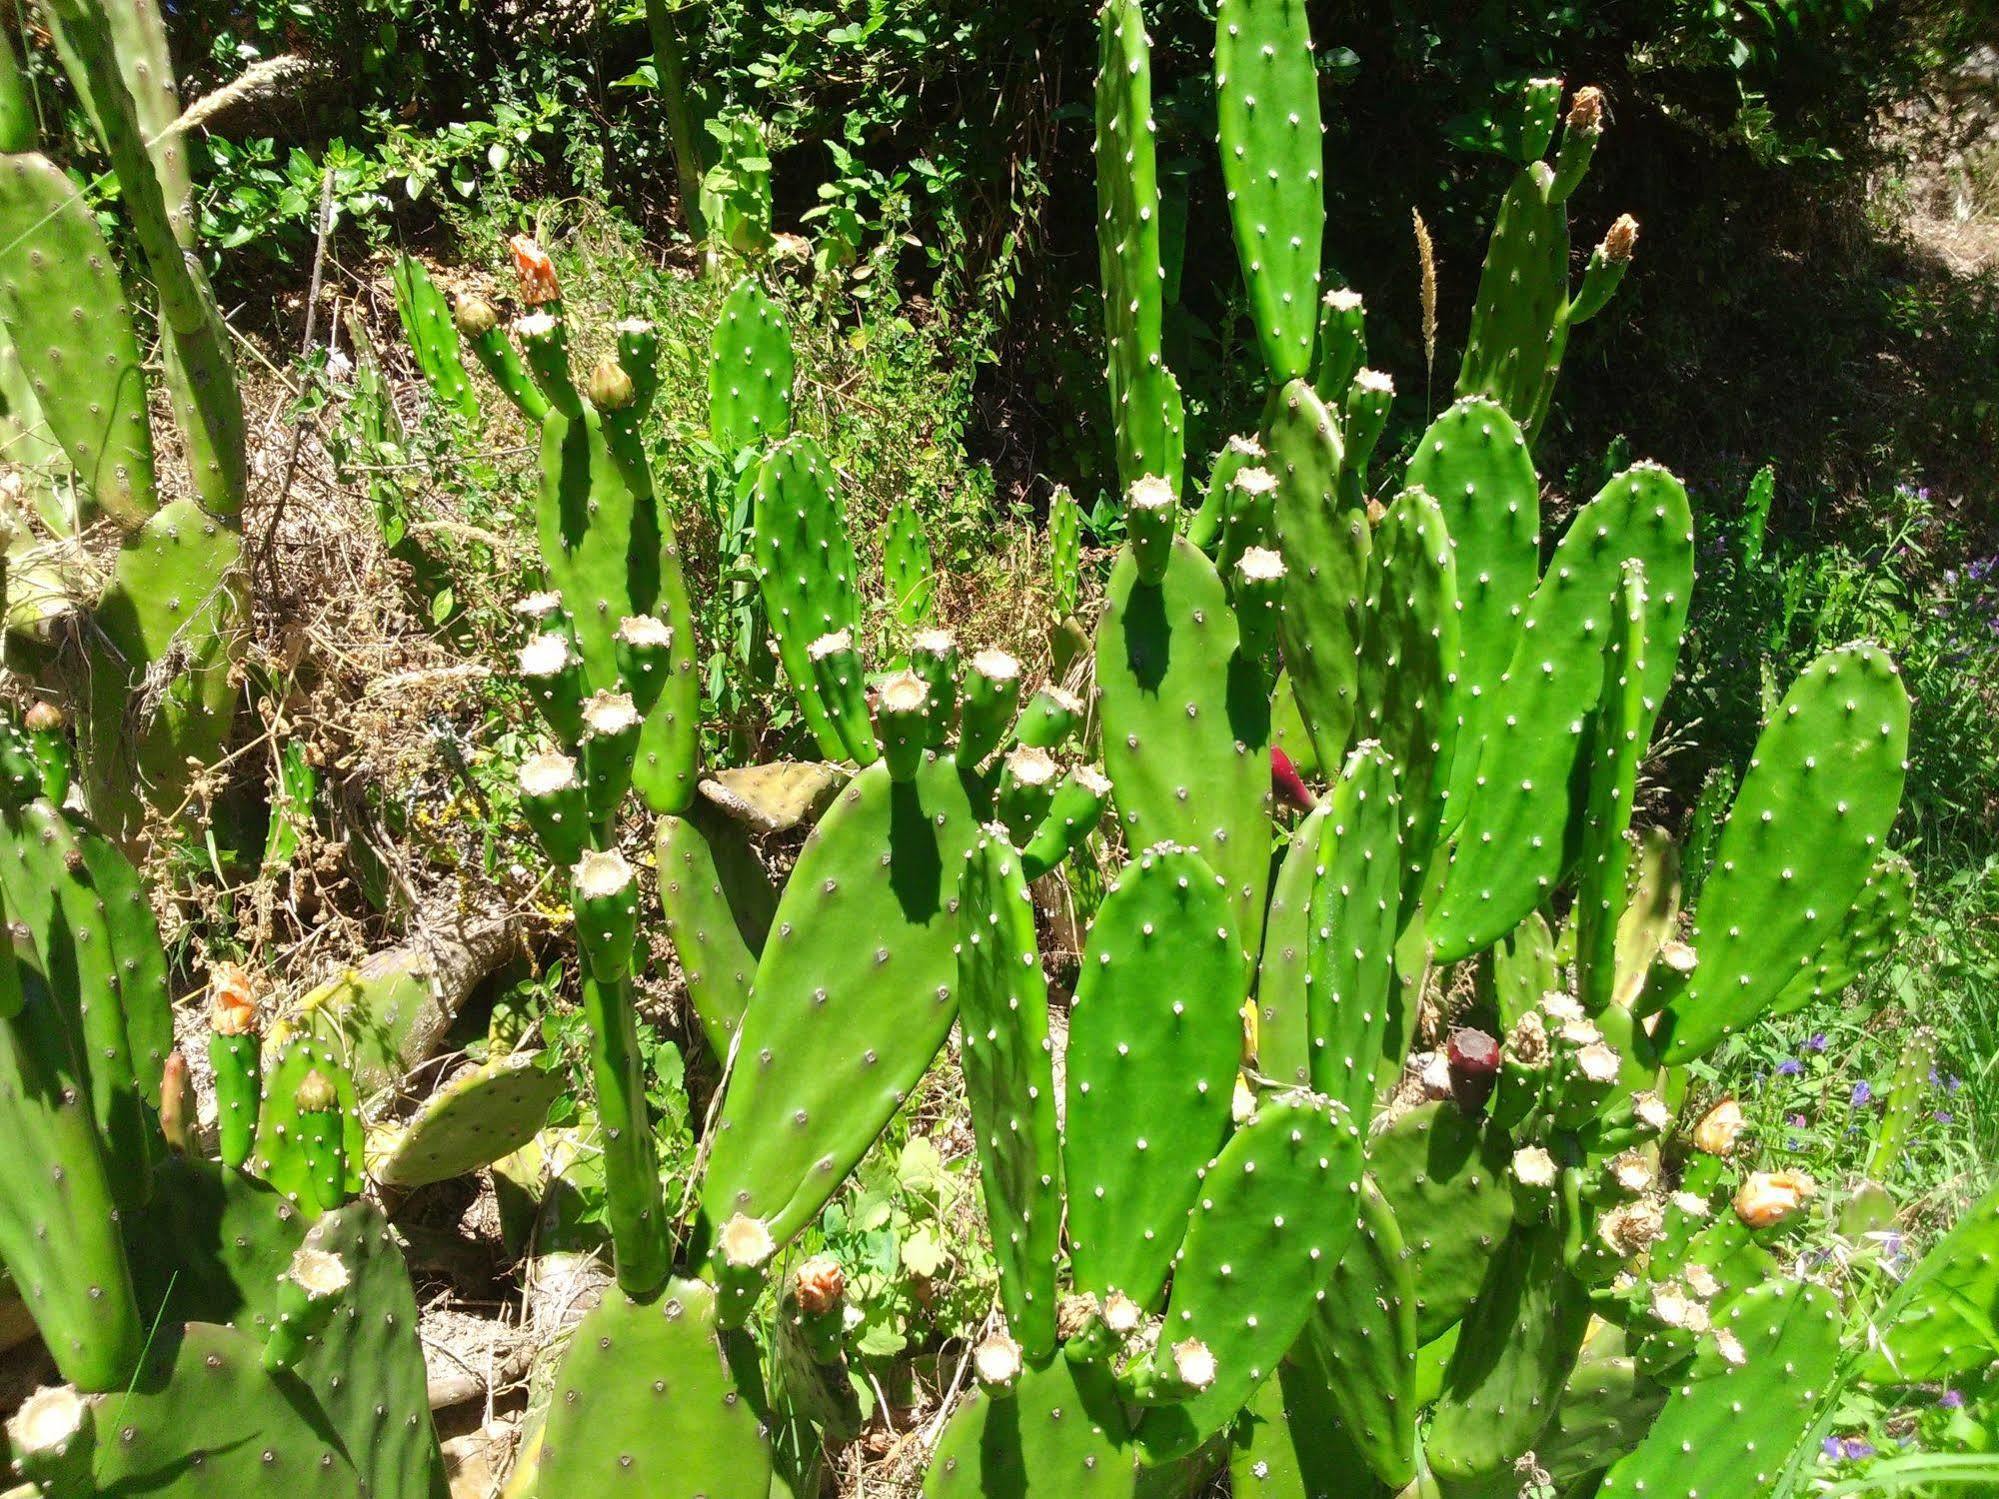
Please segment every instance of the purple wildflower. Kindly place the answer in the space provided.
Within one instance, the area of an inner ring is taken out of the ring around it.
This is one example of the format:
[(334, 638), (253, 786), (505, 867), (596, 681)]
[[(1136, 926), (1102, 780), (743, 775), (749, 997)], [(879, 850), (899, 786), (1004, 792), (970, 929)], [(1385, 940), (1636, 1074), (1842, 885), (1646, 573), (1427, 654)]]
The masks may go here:
[(1828, 1037), (1823, 1033), (1814, 1033), (1804, 1044), (1802, 1049), (1808, 1054), (1819, 1054), (1825, 1052), (1829, 1046)]
[(1938, 1398), (1940, 1407), (1947, 1410), (1958, 1410), (1963, 1408), (1965, 1404), (1965, 1398), (1962, 1392), (1954, 1389), (1945, 1389)]
[(1933, 1111), (1933, 1120), (1940, 1125), (1948, 1125), (1953, 1122), (1954, 1116), (1950, 1111), (1944, 1110)]
[(1799, 1075), (1804, 1070), (1802, 1062), (1795, 1058), (1785, 1058), (1778, 1063), (1775, 1069), (1777, 1075), (1786, 1077)]
[(1874, 1093), (1869, 1082), (1862, 1080), (1854, 1085), (1851, 1094), (1851, 1105), (1856, 1108), (1868, 1105), (1874, 1100)]

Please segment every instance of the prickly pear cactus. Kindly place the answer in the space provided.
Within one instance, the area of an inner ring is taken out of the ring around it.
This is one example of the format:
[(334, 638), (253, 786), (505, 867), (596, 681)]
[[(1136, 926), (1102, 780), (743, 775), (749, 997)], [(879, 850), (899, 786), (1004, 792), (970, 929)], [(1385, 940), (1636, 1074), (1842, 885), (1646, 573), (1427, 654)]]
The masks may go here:
[(265, 1370), (256, 1341), (230, 1327), (195, 1323), (162, 1329), (129, 1391), (106, 1397), (103, 1407), (104, 1439), (97, 1444), (93, 1476), (101, 1493), (146, 1492), (167, 1499), (195, 1499), (218, 1494), (282, 1491), (306, 1499), (357, 1499), (366, 1492), (337, 1433), (319, 1424), (294, 1375)]
[(781, 1244), (809, 1223), (905, 1099), (946, 1037), (956, 1013), (957, 880), (979, 829), (964, 784), (949, 759), (932, 759), (909, 782), (895, 783), (882, 763), (855, 778), (815, 828), (780, 900), (758, 968), (703, 1187), (703, 1211), (711, 1230), (739, 1217), (763, 1224), (773, 1244)]
[(539, 1052), (516, 1052), (474, 1067), (431, 1095), (413, 1118), (370, 1147), (369, 1173), (384, 1185), (413, 1188), (463, 1175), (513, 1153), (537, 1135), (565, 1082), (561, 1071), (542, 1065)]
[(699, 801), (683, 816), (662, 816), (657, 823), (657, 864), (662, 908), (695, 1013), (712, 1050), (725, 1057), (749, 1000), (753, 976), (769, 930), (778, 897), (742, 828)]
[(1105, 766), (1129, 845), (1142, 848), (1167, 840), (1196, 848), (1226, 883), (1236, 912), (1230, 925), (1248, 950), (1257, 950), (1269, 868), (1267, 801), (1270, 785), (1268, 700), (1257, 667), (1238, 651), (1238, 631), (1213, 564), (1182, 538), (1174, 538), (1162, 574), (1149, 582), (1128, 547), (1113, 570), (1095, 640)]
[(1160, 213), (1151, 100), (1150, 47), (1140, 0), (1108, 0), (1099, 13), (1099, 69), (1095, 97), (1099, 245), (1108, 350), (1107, 376), (1121, 485), (1127, 486), (1146, 476), (1161, 478), (1177, 496), (1185, 463), (1181, 390), (1163, 360)]
[(1863, 891), (1899, 807), (1908, 743), (1908, 696), (1892, 663), (1879, 648), (1864, 643), (1842, 647), (1819, 658), (1793, 684), (1760, 737), (1718, 849), (1715, 868), (1705, 884), (1693, 934), (1698, 966), (1668, 1007), (1663, 1060), (1674, 1064), (1702, 1054), (1756, 1018), (1808, 967)]
[(300, 1206), (311, 1219), (319, 1213), (297, 1095), (308, 1075), (317, 1072), (332, 1084), (335, 1093), (342, 1161), (341, 1195), (352, 1197), (362, 1192), (365, 1143), (352, 1076), (331, 1047), (310, 1038), (297, 1038), (283, 1045), (274, 1059), (266, 1062), (263, 1104), (251, 1166), (254, 1174)]
[(711, 437), (731, 465), (745, 448), (780, 441), (789, 434), (794, 380), (794, 356), (789, 330), (782, 311), (753, 276), (743, 276), (725, 298), (711, 337), (709, 375), (709, 427)]
[(146, 384), (131, 317), (113, 258), (93, 215), (66, 174), (43, 155), (25, 152), (0, 158), (0, 222), (11, 226), (0, 252), (0, 313), (41, 413), (80, 478), (86, 502), (124, 526), (137, 526), (156, 508), (153, 443), (146, 408)]
[(1078, 1363), (1059, 1355), (1024, 1369), (1008, 1392), (977, 1391), (954, 1415), (938, 1441), (922, 1486), (926, 1498), (1048, 1493), (1076, 1494), (1091, 1499), (1125, 1499), (1133, 1493), (1133, 1461), (1124, 1409), (1108, 1371), (1095, 1363)]
[(1018, 856), (1003, 838), (989, 830), (970, 853), (960, 882), (958, 972), (965, 1079), (1008, 1331), (1032, 1363), (1055, 1351), (1056, 1275), (1061, 1233), (1061, 1165), (1046, 986), (1036, 946), (1033, 904)]
[(1504, 1133), (1467, 1119), (1452, 1101), (1425, 1104), (1397, 1118), (1392, 1125), (1369, 1142), (1369, 1170), (1403, 1228), (1415, 1278), (1419, 1340), (1427, 1344), (1457, 1322), (1478, 1293), (1486, 1268), (1508, 1233), (1514, 1215), (1508, 1176), (1510, 1145)]
[(1324, 196), (1319, 86), (1304, 0), (1223, 0), (1217, 8), (1214, 75), (1222, 173), (1258, 343), (1273, 387), (1306, 375), (1311, 369), (1318, 314)]
[(615, 1290), (577, 1327), (559, 1371), (540, 1450), (537, 1499), (588, 1499), (622, 1490), (667, 1499), (695, 1499), (729, 1494), (766, 1495), (770, 1486), (771, 1455), (752, 1403), (739, 1388), (718, 1327), (715, 1290), (699, 1281), (675, 1279), (644, 1303)]
[(422, 264), (407, 255), (400, 255), (391, 271), (398, 313), (404, 333), (418, 367), (439, 405), (468, 422), (477, 422), (480, 412), (477, 396), (462, 361), (457, 334), (447, 302)]
[(1227, 1133), (1242, 1032), (1238, 1010), (1247, 989), (1247, 969), (1227, 892), (1197, 853), (1170, 845), (1153, 848), (1127, 865), (1100, 908), (1082, 958), (1070, 1028), (1063, 1158), (1075, 1287), (1102, 1302), (1119, 1293), (1144, 1309), (1162, 1289), (1189, 1210), (1198, 1198), (1200, 1171)]
[[(1136, 1430), (1140, 1448), (1152, 1463), (1185, 1455), (1222, 1430), (1277, 1365), (1304, 1329), (1356, 1229), (1361, 1167), (1361, 1132), (1345, 1110), (1316, 1095), (1294, 1092), (1265, 1098), (1206, 1169), (1174, 1271), (1174, 1281), (1151, 1370), (1162, 1403), (1147, 1411)], [(1190, 1345), (1200, 1345), (1210, 1363), (1205, 1380), (1188, 1381)]]
[(830, 463), (814, 439), (801, 433), (777, 445), (764, 460), (757, 478), (755, 521), (755, 559), (765, 609), (785, 672), (806, 723), (823, 754), (836, 760), (848, 758), (849, 750), (815, 681), (811, 649), (814, 642), (839, 631), (858, 631), (860, 620), (854, 553), (842, 520)]
[(1716, 1320), (1714, 1341), (1706, 1343), (1674, 1388), (1640, 1447), (1610, 1467), (1598, 1492), (1605, 1496), (1668, 1496), (1685, 1499), (1723, 1493), (1751, 1496), (1768, 1491), (1794, 1444), (1810, 1426), (1818, 1402), (1830, 1388), (1839, 1354), (1840, 1322), (1831, 1292), (1801, 1282), (1777, 1281), (1753, 1287)]
[(1323, 802), (1305, 817), (1294, 830), (1272, 886), (1257, 981), (1255, 1055), (1258, 1072), (1277, 1086), (1303, 1086), (1311, 1084), (1309, 998), (1311, 979), (1308, 963), (1311, 903), (1318, 888), (1323, 829), (1329, 813)]
[(1585, 736), (1581, 732), (1601, 696), (1604, 631), (1623, 562), (1634, 557), (1644, 565), (1647, 588), (1643, 700), (1647, 711), (1637, 737), (1645, 743), (1674, 674), (1692, 586), (1693, 530), (1685, 490), (1675, 477), (1655, 465), (1640, 465), (1616, 477), (1572, 519), (1527, 607), (1510, 666), (1497, 688), (1473, 790), (1457, 829), (1455, 861), (1428, 929), (1439, 962), (1467, 957), (1505, 936), (1556, 886), (1576, 854), (1582, 820), (1570, 790)]
[(1274, 521), (1286, 565), (1282, 633), (1284, 659), (1297, 702), (1322, 766), (1338, 764), (1347, 749), (1358, 708), (1357, 679), (1371, 534), (1364, 509), (1340, 504), (1337, 484), (1344, 456), (1337, 418), (1306, 381), (1288, 383), (1274, 398), (1263, 436), (1267, 467), (1276, 480)]
[(1417, 1336), (1415, 1277), (1403, 1236), (1392, 1210), (1370, 1179), (1362, 1178), (1357, 1226), (1293, 1355), (1320, 1380), (1339, 1423), (1380, 1483), (1397, 1490), (1412, 1481), (1416, 1474)]

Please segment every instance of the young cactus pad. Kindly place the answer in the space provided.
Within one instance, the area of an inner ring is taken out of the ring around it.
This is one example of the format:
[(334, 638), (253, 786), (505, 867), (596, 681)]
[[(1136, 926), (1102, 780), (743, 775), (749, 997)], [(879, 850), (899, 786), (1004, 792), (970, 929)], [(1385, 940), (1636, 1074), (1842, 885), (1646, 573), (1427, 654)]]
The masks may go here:
[(518, 1052), (491, 1060), (456, 1078), (428, 1098), (417, 1115), (382, 1143), (387, 1148), (371, 1150), (370, 1174), (386, 1185), (412, 1188), (466, 1174), (512, 1153), (537, 1135), (564, 1083), (562, 1071), (542, 1066), (537, 1052)]

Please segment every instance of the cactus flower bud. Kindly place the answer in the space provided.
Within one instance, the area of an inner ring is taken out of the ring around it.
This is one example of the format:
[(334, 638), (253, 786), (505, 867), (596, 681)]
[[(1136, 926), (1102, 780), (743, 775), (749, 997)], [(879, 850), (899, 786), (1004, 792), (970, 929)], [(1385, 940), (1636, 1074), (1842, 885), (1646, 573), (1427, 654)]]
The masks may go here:
[(1525, 1146), (1515, 1151), (1512, 1158), (1512, 1169), (1515, 1180), (1523, 1186), (1538, 1190), (1550, 1188), (1556, 1181), (1558, 1169), (1553, 1158), (1547, 1150), (1539, 1146)]
[(1524, 1067), (1537, 1068), (1548, 1062), (1550, 1051), (1546, 1025), (1538, 1013), (1529, 1010), (1516, 1022), (1506, 1041), (1506, 1050), (1509, 1058)]
[(1597, 1229), (1599, 1238), (1612, 1253), (1624, 1258), (1636, 1258), (1664, 1233), (1663, 1214), (1656, 1202), (1642, 1199), (1617, 1205), (1600, 1216)]
[(1725, 1098), (1705, 1114), (1694, 1131), (1693, 1142), (1696, 1149), (1708, 1155), (1725, 1157), (1731, 1153), (1746, 1123), (1741, 1106), (1732, 1098)]
[(1092, 1295), (1085, 1293), (1074, 1293), (1061, 1297), (1057, 1309), (1057, 1336), (1065, 1342), (1080, 1337), (1097, 1321), (1100, 1309), (1097, 1299)]
[(226, 962), (215, 965), (211, 971), (210, 984), (211, 1009), (210, 1024), (215, 1033), (227, 1036), (254, 1034), (258, 1029), (258, 1009), (252, 982), (247, 972), (238, 965)]
[(302, 1247), (295, 1252), (286, 1273), (288, 1278), (303, 1291), (310, 1300), (317, 1301), (344, 1293), (350, 1282), (350, 1272), (344, 1261), (335, 1254), (309, 1247)]
[(598, 361), (586, 380), (586, 393), (593, 406), (601, 411), (614, 412), (625, 410), (631, 406), (636, 397), (636, 387), (630, 375), (615, 360)]
[(1008, 1389), (1018, 1380), (1022, 1365), (1021, 1346), (1003, 1331), (996, 1330), (978, 1344), (974, 1352), (974, 1368), (981, 1385), (989, 1389)]
[(454, 322), (460, 333), (469, 338), (479, 338), (491, 332), (498, 324), (498, 314), (491, 304), (476, 295), (462, 294), (455, 300), (453, 315)]
[(1217, 1373), (1214, 1356), (1206, 1344), (1198, 1338), (1190, 1338), (1172, 1345), (1171, 1352), (1175, 1373), (1182, 1384), (1193, 1391), (1203, 1391), (1212, 1384)]
[(1143, 1321), (1143, 1309), (1122, 1291), (1113, 1291), (1103, 1304), (1103, 1323), (1109, 1331), (1121, 1338), (1130, 1336), (1138, 1330)]
[(1582, 1006), (1567, 993), (1557, 990), (1548, 990), (1541, 996), (1539, 1007), (1546, 1017), (1558, 1025), (1587, 1019)]
[(1815, 1181), (1803, 1173), (1785, 1171), (1772, 1173), (1754, 1171), (1740, 1186), (1733, 1199), (1733, 1207), (1739, 1219), (1751, 1229), (1763, 1229), (1783, 1222), (1817, 1191)]
[(69, 1386), (39, 1388), (25, 1399), (8, 1424), (8, 1432), (16, 1449), (25, 1457), (60, 1456), (80, 1434), (90, 1415), (90, 1407), (77, 1390)]
[(1572, 99), (1567, 119), (1567, 128), (1573, 131), (1595, 134), (1603, 129), (1604, 96), (1600, 88), (1592, 85), (1578, 89)]
[(66, 716), (58, 706), (46, 700), (38, 700), (28, 710), (23, 719), (25, 728), (32, 733), (58, 732), (65, 728), (67, 721)]
[(604, 689), (593, 694), (584, 704), (583, 719), (586, 736), (614, 736), (635, 729), (641, 721), (630, 694)]
[(332, 1082), (318, 1068), (312, 1068), (295, 1090), (294, 1103), (299, 1112), (317, 1114), (331, 1112), (339, 1106), (337, 1092)]
[(509, 247), (521, 284), (523, 300), (529, 307), (537, 307), (560, 298), (561, 292), (552, 260), (532, 237), (517, 234), (509, 238)]
[(1629, 214), (1623, 214), (1612, 224), (1601, 242), (1600, 249), (1606, 261), (1619, 265), (1626, 264), (1632, 259), (1639, 230), (1638, 221)]
[(1473, 1028), (1457, 1028), (1450, 1033), (1446, 1047), (1453, 1097), (1467, 1114), (1481, 1110), (1493, 1089), (1501, 1061), (1501, 1049), (1498, 1040), (1484, 1031)]
[(820, 1254), (812, 1257), (799, 1267), (794, 1276), (793, 1287), (794, 1296), (801, 1311), (810, 1316), (821, 1316), (838, 1306), (844, 1297), (846, 1287), (843, 1268), (838, 1260), (829, 1255)]
[(197, 1113), (196, 1097), (185, 1057), (178, 1049), (169, 1052), (163, 1064), (159, 1113), (161, 1132), (170, 1149), (179, 1154), (192, 1154), (194, 1125)]
[(552, 797), (563, 791), (577, 787), (576, 763), (573, 758), (551, 749), (539, 752), (522, 763), (518, 772), (518, 784), (523, 795), (538, 798)]
[(727, 1220), (720, 1231), (718, 1242), (721, 1253), (726, 1263), (734, 1269), (752, 1268), (766, 1262), (775, 1251), (775, 1244), (766, 1222), (738, 1213)]
[(1633, 1095), (1631, 1105), (1633, 1116), (1640, 1126), (1653, 1135), (1662, 1135), (1670, 1128), (1672, 1121), (1671, 1111), (1658, 1095), (1649, 1091), (1641, 1091)]
[(536, 637), (521, 648), (518, 658), (519, 675), (528, 678), (543, 678), (555, 676), (568, 668), (573, 660), (568, 638), (559, 632), (549, 632)]
[(513, 613), (531, 624), (545, 625), (559, 615), (562, 609), (562, 598), (559, 592), (544, 590), (525, 595), (512, 606)]
[(1622, 1153), (1611, 1160), (1608, 1169), (1611, 1181), (1620, 1192), (1635, 1196), (1648, 1190), (1656, 1179), (1656, 1171), (1650, 1160), (1641, 1151), (1631, 1150)]
[(1583, 1047), (1577, 1058), (1578, 1069), (1585, 1080), (1597, 1086), (1608, 1086), (1616, 1081), (1621, 1071), (1621, 1062), (1616, 1051), (1601, 1042), (1594, 1042)]

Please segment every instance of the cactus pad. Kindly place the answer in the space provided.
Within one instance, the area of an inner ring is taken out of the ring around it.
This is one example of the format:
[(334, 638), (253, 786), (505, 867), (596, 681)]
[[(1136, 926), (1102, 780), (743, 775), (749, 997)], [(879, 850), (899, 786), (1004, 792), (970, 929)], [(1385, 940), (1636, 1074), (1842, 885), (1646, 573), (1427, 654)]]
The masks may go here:
[(1061, 1231), (1060, 1155), (1046, 985), (1036, 948), (1034, 908), (1018, 857), (1004, 839), (988, 832), (967, 859), (959, 889), (960, 941), (958, 959), (963, 1065), (1007, 1327), (1031, 1363), (1053, 1353), (1055, 1345), (1056, 1273)]
[(662, 816), (657, 825), (657, 860), (661, 904), (694, 1010), (713, 1052), (725, 1057), (749, 999), (752, 980), (777, 900), (770, 881), (742, 829), (715, 811), (697, 804), (685, 817)]
[(542, 1066), (538, 1052), (518, 1052), (489, 1061), (457, 1077), (426, 1100), (418, 1114), (370, 1153), (370, 1174), (386, 1185), (413, 1188), (466, 1174), (509, 1155), (536, 1136), (565, 1081), (562, 1072)]
[(1819, 656), (1786, 693), (1760, 737), (1721, 840), (1714, 869), (1705, 883), (1693, 935), (1698, 967), (1668, 1008), (1662, 1058), (1671, 1065), (1701, 1055), (1726, 1036), (1753, 1022), (1814, 959), (1832, 931), (1861, 894), (1899, 808), (1908, 743), (1909, 695), (1885, 653), (1870, 644), (1853, 644)]
[(1504, 1134), (1467, 1119), (1452, 1102), (1435, 1102), (1411, 1110), (1369, 1141), (1369, 1170), (1402, 1227), (1414, 1269), (1419, 1341), (1428, 1343), (1456, 1324), (1477, 1293), (1487, 1265), (1508, 1233), (1514, 1210), (1508, 1173), (1511, 1147)]
[(1344, 455), (1336, 417), (1307, 382), (1293, 380), (1274, 397), (1263, 439), (1268, 469), (1276, 477), (1275, 526), (1286, 565), (1281, 633), (1284, 658), (1297, 703), (1322, 766), (1339, 764), (1347, 748), (1357, 708), (1356, 677), (1371, 538), (1364, 509), (1341, 506), (1336, 491)]
[(655, 1298), (641, 1304), (614, 1289), (576, 1329), (557, 1373), (540, 1454), (537, 1499), (593, 1499), (620, 1491), (676, 1499), (732, 1495), (765, 1496), (770, 1484), (771, 1456), (752, 1401), (737, 1388), (717, 1325), (715, 1291), (698, 1281), (671, 1280)]
[(999, 1397), (980, 1389), (953, 1416), (940, 1437), (922, 1486), (925, 1499), (962, 1495), (970, 1499), (1057, 1494), (1085, 1499), (1129, 1499), (1133, 1492), (1133, 1461), (1124, 1411), (1108, 1372), (1099, 1364), (1074, 1363), (1059, 1355), (1023, 1370), (1013, 1391)]
[(1063, 1162), (1076, 1289), (1102, 1300), (1119, 1291), (1144, 1308), (1158, 1296), (1200, 1187), (1199, 1172), (1226, 1135), (1241, 1043), (1240, 1006), (1247, 990), (1247, 968), (1228, 897), (1198, 854), (1169, 846), (1150, 850), (1126, 866), (1100, 908), (1081, 961), (1070, 1025)]

